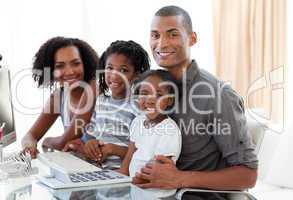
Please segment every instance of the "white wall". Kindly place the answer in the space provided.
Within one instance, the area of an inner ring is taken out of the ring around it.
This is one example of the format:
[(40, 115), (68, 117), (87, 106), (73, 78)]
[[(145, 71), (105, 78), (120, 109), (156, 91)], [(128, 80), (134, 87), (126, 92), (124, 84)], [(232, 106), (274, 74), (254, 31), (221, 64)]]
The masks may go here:
[[(4, 56), (3, 64), (10, 68), (14, 77), (13, 82), (13, 92), (17, 130), (18, 136), (22, 137), (32, 124), (40, 111), (42, 106), (43, 98), (42, 90), (36, 88), (31, 79), (30, 71), (20, 71), (26, 69), (30, 69), (34, 54), (42, 43), (51, 37), (60, 35), (63, 36), (78, 37), (87, 41), (101, 54), (104, 49), (113, 41), (118, 39), (127, 40), (131, 39), (140, 43), (150, 52), (148, 43), (150, 22), (155, 11), (163, 6), (172, 4), (181, 6), (189, 12), (192, 18), (194, 26), (194, 30), (198, 33), (199, 41), (192, 51), (192, 57), (197, 59), (200, 66), (212, 72), (214, 71), (214, 60), (212, 22), (212, 0), (166, 0), (162, 1), (154, 0), (146, 0), (142, 1), (126, 0), (121, 1), (113, 0), (94, 1), (88, 0), (0, 0), (0, 54)], [(62, 133), (62, 127), (59, 122), (51, 131), (50, 135), (57, 135)], [(46, 92), (44, 101), (49, 93)], [(156, 67), (153, 61), (151, 66)]]
[(268, 182), (280, 186), (286, 187), (293, 188), (293, 156), (292, 158), (293, 150), (293, 111), (292, 113), (293, 107), (293, 78), (292, 80), (293, 74), (293, 67), (292, 69), (293, 61), (292, 53), (293, 49), (293, 25), (291, 21), (293, 17), (293, 1), (287, 0), (287, 22), (288, 30), (287, 35), (288, 43), (287, 41), (288, 49), (287, 58), (288, 56), (287, 63), (287, 83), (285, 83), (286, 88), (287, 104), (287, 114), (286, 118), (287, 120), (285, 130), (281, 135), (279, 135), (277, 140), (271, 143), (272, 146), (270, 150), (274, 150), (274, 152), (271, 156), (270, 161), (271, 159), (271, 163), (266, 180)]

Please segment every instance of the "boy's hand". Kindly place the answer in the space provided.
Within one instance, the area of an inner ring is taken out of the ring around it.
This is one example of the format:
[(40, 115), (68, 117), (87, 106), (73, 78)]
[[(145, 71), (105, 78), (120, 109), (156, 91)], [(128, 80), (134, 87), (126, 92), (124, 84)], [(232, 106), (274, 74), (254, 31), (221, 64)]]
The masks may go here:
[(66, 144), (62, 151), (68, 152), (66, 151), (71, 151), (83, 154), (85, 154), (85, 153), (84, 149), (85, 145), (81, 139), (80, 138), (73, 140), (72, 140), (66, 143)]
[(93, 139), (89, 140), (85, 145), (84, 148), (84, 152), (87, 157), (91, 159), (96, 161), (101, 162), (102, 156), (102, 154), (100, 146), (99, 141), (95, 139)]

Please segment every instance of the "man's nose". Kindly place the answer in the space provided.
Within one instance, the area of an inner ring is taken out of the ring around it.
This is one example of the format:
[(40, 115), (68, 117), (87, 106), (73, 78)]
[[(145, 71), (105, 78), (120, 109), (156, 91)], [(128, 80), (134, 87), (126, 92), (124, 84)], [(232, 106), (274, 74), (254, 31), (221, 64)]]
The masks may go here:
[(166, 36), (161, 36), (158, 41), (158, 47), (161, 49), (166, 48), (168, 45), (168, 40)]

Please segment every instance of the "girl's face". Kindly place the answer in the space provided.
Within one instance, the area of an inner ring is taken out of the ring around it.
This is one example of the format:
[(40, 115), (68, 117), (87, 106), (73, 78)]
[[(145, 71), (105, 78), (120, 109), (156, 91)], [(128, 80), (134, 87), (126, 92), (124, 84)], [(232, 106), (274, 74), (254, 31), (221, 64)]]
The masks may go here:
[(76, 82), (81, 81), (84, 79), (84, 69), (83, 62), (80, 56), (78, 48), (74, 46), (69, 46), (67, 47), (61, 48), (56, 51), (54, 61), (55, 59), (54, 70), (54, 77), (55, 77), (57, 81), (59, 81), (62, 86), (64, 86), (64, 83), (69, 83), (67, 84), (71, 85)]
[(119, 54), (116, 53), (109, 55), (106, 61), (105, 72), (105, 80), (108, 87), (111, 91), (112, 93), (112, 97), (118, 99), (125, 98), (128, 90), (129, 89), (132, 82), (136, 76), (137, 74), (135, 71), (135, 67), (133, 66), (128, 58), (122, 54)]
[(164, 115), (161, 113), (166, 110), (169, 105), (170, 107), (173, 103), (174, 98), (170, 96), (169, 89), (170, 91), (169, 86), (163, 84), (164, 82), (160, 77), (156, 76), (148, 76), (141, 84), (139, 90), (139, 96), (138, 103), (141, 110), (144, 111), (148, 119), (152, 120), (156, 120), (160, 115)]

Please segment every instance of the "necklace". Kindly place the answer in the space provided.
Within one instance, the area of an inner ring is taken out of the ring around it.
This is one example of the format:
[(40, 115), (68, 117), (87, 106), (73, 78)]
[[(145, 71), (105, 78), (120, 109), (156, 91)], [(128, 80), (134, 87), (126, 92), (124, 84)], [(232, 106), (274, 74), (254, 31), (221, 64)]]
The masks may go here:
[(144, 123), (144, 127), (148, 129), (154, 127), (157, 123), (151, 121), (147, 119), (145, 121), (144, 119), (143, 125)]

